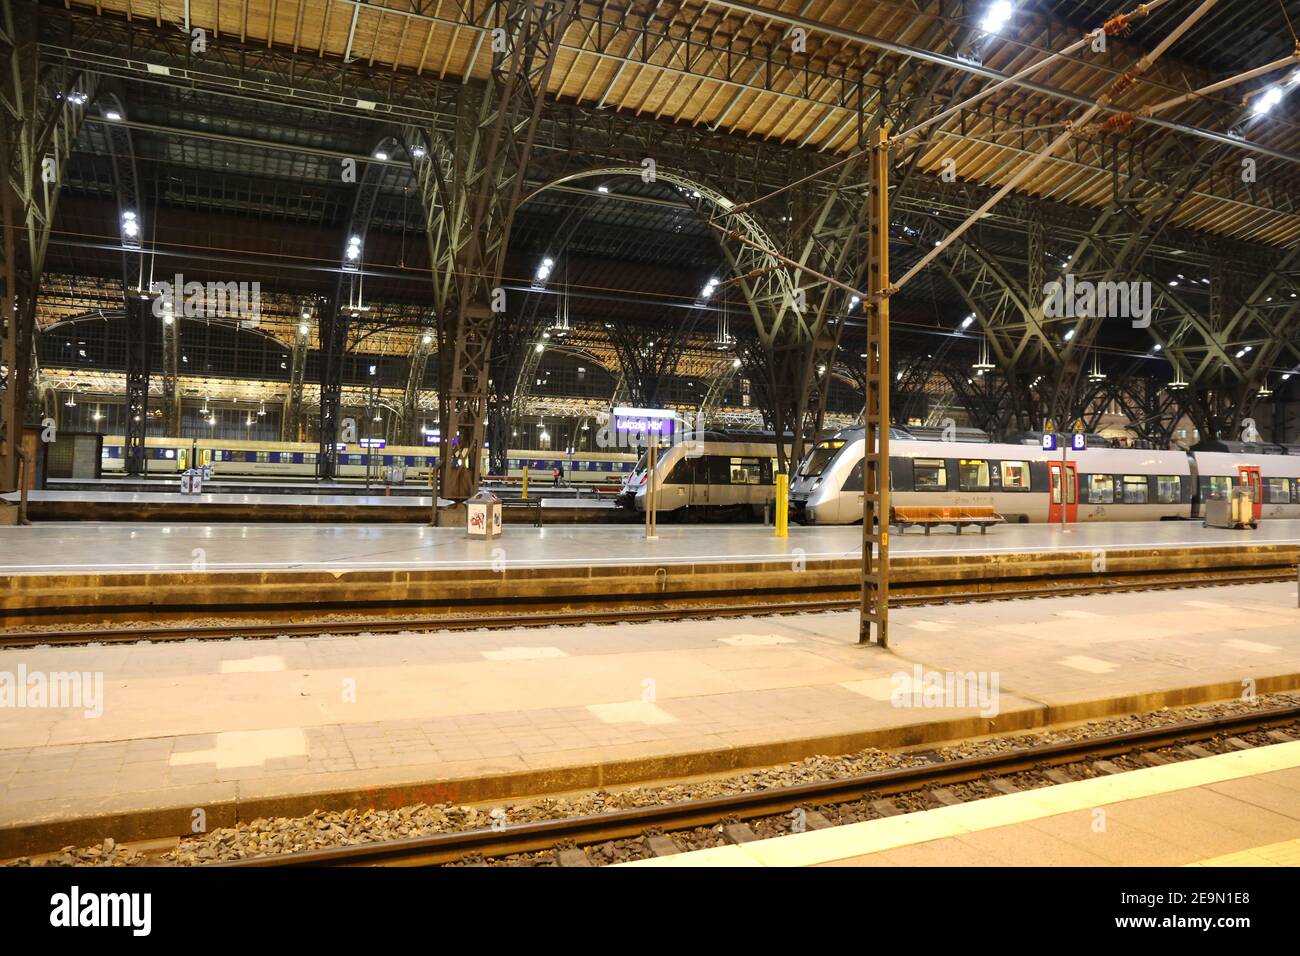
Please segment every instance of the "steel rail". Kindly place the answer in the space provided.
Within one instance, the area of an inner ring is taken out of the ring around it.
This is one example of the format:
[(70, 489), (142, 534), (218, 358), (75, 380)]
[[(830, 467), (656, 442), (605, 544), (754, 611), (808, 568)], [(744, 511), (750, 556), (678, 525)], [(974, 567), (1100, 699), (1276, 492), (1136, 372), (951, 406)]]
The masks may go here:
[(1300, 705), (1247, 712), (1091, 738), (1061, 742), (843, 778), (683, 802), (507, 826), (445, 833), (375, 843), (294, 852), (207, 864), (219, 867), (359, 866), (421, 866), (452, 862), (473, 854), (495, 857), (554, 848), (560, 841), (589, 844), (643, 835), (648, 829), (681, 830), (710, 825), (732, 818), (753, 818), (785, 812), (806, 805), (849, 802), (870, 794), (891, 794), (1036, 769), (1040, 766), (1072, 763), (1236, 732), (1300, 720)]
[[(109, 643), (173, 642), (190, 640), (271, 639), (276, 637), (548, 627), (845, 611), (858, 607), (857, 588), (829, 585), (814, 591), (802, 590), (786, 601), (774, 599), (786, 590), (738, 596), (730, 603), (701, 603), (720, 595), (687, 592), (677, 595), (652, 595), (656, 603), (630, 602), (624, 594), (591, 600), (586, 608), (554, 611), (542, 601), (520, 600), (518, 611), (404, 618), (398, 614), (412, 609), (394, 605), (391, 615), (344, 620), (325, 619), (319, 604), (265, 610), (265, 616), (281, 615), (285, 620), (187, 625), (183, 617), (210, 619), (221, 612), (207, 607), (178, 607), (171, 612), (181, 616), (179, 622), (141, 627), (132, 615), (160, 613), (158, 608), (124, 608), (116, 612), (123, 626), (87, 628), (68, 627), (0, 632), (0, 649)], [(1294, 575), (1290, 564), (1272, 568), (1218, 569), (1210, 571), (1088, 575), (1045, 582), (1040, 578), (989, 579), (973, 590), (969, 583), (914, 582), (896, 585), (892, 601), (902, 607), (1106, 593), (1290, 581)], [(559, 599), (551, 604), (572, 607), (577, 601)], [(315, 612), (315, 619), (290, 619)]]

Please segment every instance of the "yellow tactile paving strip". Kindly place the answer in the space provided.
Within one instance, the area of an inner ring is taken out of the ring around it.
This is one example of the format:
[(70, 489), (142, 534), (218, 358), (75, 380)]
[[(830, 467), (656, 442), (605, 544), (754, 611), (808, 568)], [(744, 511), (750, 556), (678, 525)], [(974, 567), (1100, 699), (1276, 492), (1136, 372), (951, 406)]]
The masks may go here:
[[(1167, 794), (1300, 767), (1300, 742), (1291, 742), (1085, 780), (926, 811), (730, 846), (622, 864), (626, 866), (810, 866), (874, 854), (950, 837), (987, 831), (1080, 811), (1091, 811), (1121, 802)], [(1294, 865), (1269, 861), (1292, 859), (1300, 850), (1295, 840), (1201, 861), (1203, 865), (1241, 865), (1227, 862), (1231, 857), (1250, 857), (1244, 865)]]
[(1188, 864), (1186, 866), (1213, 867), (1264, 866), (1269, 867), (1300, 867), (1300, 839), (1296, 839), (1254, 848), (1249, 850), (1214, 857)]

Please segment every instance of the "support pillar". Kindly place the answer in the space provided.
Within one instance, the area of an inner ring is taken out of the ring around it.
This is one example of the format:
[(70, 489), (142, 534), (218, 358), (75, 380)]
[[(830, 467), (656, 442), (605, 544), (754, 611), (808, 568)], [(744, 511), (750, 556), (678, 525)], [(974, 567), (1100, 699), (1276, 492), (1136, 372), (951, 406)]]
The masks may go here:
[(870, 166), (871, 212), (869, 226), (868, 305), (867, 312), (868, 326), (864, 413), (865, 435), (862, 579), (859, 644), (876, 643), (882, 647), (888, 647), (889, 566), (888, 562), (889, 496), (890, 359), (889, 354), (889, 218), (888, 195), (889, 163), (887, 130), (879, 127), (875, 132)]

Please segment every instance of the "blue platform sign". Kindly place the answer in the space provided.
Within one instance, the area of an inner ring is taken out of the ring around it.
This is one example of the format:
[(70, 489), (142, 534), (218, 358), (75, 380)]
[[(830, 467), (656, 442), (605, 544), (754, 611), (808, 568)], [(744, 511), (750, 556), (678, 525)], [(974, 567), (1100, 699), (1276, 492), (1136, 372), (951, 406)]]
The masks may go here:
[(1087, 449), (1086, 438), (1086, 433), (1074, 432), (1072, 435), (1072, 450), (1077, 451), (1083, 451)]
[(1045, 433), (1042, 437), (1042, 450), (1047, 451), (1055, 451), (1057, 448), (1057, 439), (1055, 433)]

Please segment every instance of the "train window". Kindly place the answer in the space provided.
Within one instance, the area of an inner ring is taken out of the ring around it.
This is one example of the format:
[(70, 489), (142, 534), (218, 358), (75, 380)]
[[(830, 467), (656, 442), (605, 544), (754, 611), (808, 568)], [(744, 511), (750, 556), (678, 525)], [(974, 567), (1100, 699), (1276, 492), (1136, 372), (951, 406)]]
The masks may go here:
[(695, 480), (695, 459), (684, 457), (674, 465), (666, 483), (677, 484), (693, 484)]
[(696, 477), (697, 483), (705, 483), (719, 485), (728, 484), (730, 479), (729, 470), (729, 458), (715, 455), (707, 455), (696, 460)]
[(941, 459), (913, 459), (914, 475), (914, 491), (947, 491), (948, 486), (945, 461)]
[[(845, 480), (842, 490), (846, 492), (860, 492), (864, 491), (864, 462), (860, 459)], [(890, 478), (890, 491), (894, 490), (893, 474), (891, 469)]]
[(864, 479), (863, 475), (864, 465), (863, 461), (859, 460), (845, 481), (842, 490), (847, 492), (864, 490)]
[(961, 491), (988, 491), (990, 486), (990, 475), (989, 462), (984, 460), (968, 460), (964, 459), (959, 461), (959, 487)]
[(1109, 475), (1090, 475), (1088, 479), (1088, 503), (1095, 504), (1109, 504), (1114, 502), (1113, 478)]
[(1202, 478), (1202, 499), (1207, 500), (1224, 500), (1229, 496), (1232, 486), (1232, 479), (1227, 476), (1208, 476)]
[(1264, 478), (1264, 490), (1265, 502), (1277, 504), (1290, 503), (1291, 497), (1291, 479), (1283, 477), (1284, 478)]
[(1031, 484), (1029, 463), (1025, 461), (1004, 461), (1000, 463), (1001, 482), (1002, 490), (1030, 490)]
[(269, 452), (256, 452), (256, 462), (270, 462)]
[(845, 442), (841, 440), (834, 441), (824, 441), (818, 444), (806, 457), (798, 472), (801, 477), (817, 477), (821, 475), (827, 465), (838, 451), (844, 446)]
[(317, 460), (317, 453), (306, 452), (303, 456), (304, 463), (315, 463)]
[(1162, 503), (1179, 503), (1182, 497), (1181, 490), (1182, 479), (1178, 476), (1157, 476), (1157, 502)]
[(1148, 482), (1146, 476), (1125, 475), (1122, 479), (1122, 502), (1126, 504), (1145, 504), (1148, 500)]
[(762, 483), (762, 471), (759, 459), (755, 458), (738, 458), (732, 457), (730, 461), (730, 483), (734, 485), (739, 484), (743, 485), (750, 484), (756, 485)]

